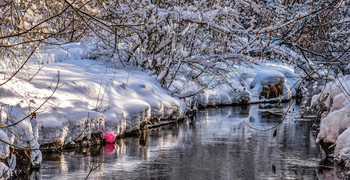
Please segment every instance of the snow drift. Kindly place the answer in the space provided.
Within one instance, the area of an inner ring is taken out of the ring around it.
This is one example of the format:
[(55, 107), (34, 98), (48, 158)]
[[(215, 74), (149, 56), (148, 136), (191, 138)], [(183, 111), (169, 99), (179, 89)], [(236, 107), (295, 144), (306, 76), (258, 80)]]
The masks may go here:
[(350, 167), (350, 158), (349, 154), (350, 150), (350, 117), (349, 113), (350, 111), (349, 98), (350, 76), (347, 75), (343, 77), (341, 76), (337, 78), (326, 84), (323, 92), (317, 95), (313, 96), (312, 103), (320, 103), (324, 107), (324, 111), (321, 117), (320, 131), (317, 137), (317, 142), (323, 142), (335, 145), (334, 150), (334, 154), (337, 159), (346, 163), (346, 166)]
[[(92, 60), (84, 59), (84, 52), (71, 49), (66, 54), (45, 56), (39, 53), (40, 57), (59, 57), (58, 59), (50, 62), (56, 62), (43, 65), (37, 64), (32, 64), (26, 69), (25, 76), (13, 79), (4, 85), (0, 87), (1, 125), (14, 124), (28, 115), (23, 121), (9, 128), (0, 128), (0, 138), (8, 143), (18, 147), (38, 149), (40, 145), (53, 143), (58, 145), (73, 144), (83, 139), (89, 140), (93, 134), (103, 133), (107, 131), (117, 135), (130, 132), (138, 129), (141, 122), (153, 119), (159, 120), (164, 119), (178, 119), (184, 117), (185, 106), (183, 102), (177, 98), (171, 97), (168, 92), (162, 89), (158, 81), (147, 74), (139, 71), (109, 69), (103, 64)], [(6, 159), (11, 156), (10, 145), (2, 143), (0, 147), (0, 153), (1, 159)], [(41, 152), (35, 149), (32, 153), (32, 163), (38, 165), (41, 161)], [(11, 171), (7, 171), (8, 167), (2, 163), (0, 171), (11, 175)], [(2, 69), (0, 73), (1, 79), (7, 79), (6, 71)], [(32, 112), (39, 107), (38, 112)], [(66, 56), (66, 60), (63, 60), (62, 56)]]
[[(222, 72), (216, 73), (205, 72), (198, 76), (199, 72), (186, 66), (182, 67), (184, 72), (188, 74), (177, 76), (169, 88), (174, 96), (181, 97), (187, 97), (186, 101), (189, 106), (197, 105), (206, 107), (207, 106), (224, 105), (248, 103), (253, 103), (275, 101), (288, 100), (297, 95), (297, 89), (300, 88), (301, 78), (296, 74), (294, 72), (293, 68), (284, 64), (277, 64), (273, 62), (266, 62), (268, 63), (252, 64), (246, 65), (240, 64), (230, 65), (226, 64), (216, 65), (221, 66)], [(281, 92), (275, 96), (267, 97), (263, 96), (264, 90), (279, 85), (281, 86)]]
[[(226, 105), (240, 103), (250, 103), (285, 100), (292, 98), (296, 93), (296, 89), (299, 85), (300, 79), (289, 66), (278, 64), (272, 62), (263, 64), (237, 65), (230, 66), (218, 63), (221, 69), (225, 69), (220, 76), (207, 72), (201, 73), (197, 70), (185, 65), (181, 67), (181, 73), (174, 80), (166, 92), (159, 83), (160, 77), (136, 70), (130, 67), (121, 69), (107, 68), (106, 61), (90, 60), (94, 55), (90, 53), (91, 46), (87, 44), (73, 43), (61, 46), (63, 49), (53, 49), (33, 54), (36, 64), (31, 64), (24, 70), (21, 77), (17, 77), (0, 87), (1, 121), (2, 125), (12, 124), (29, 115), (24, 121), (8, 129), (0, 129), (0, 138), (14, 145), (25, 148), (29, 147), (36, 149), (45, 144), (68, 145), (74, 144), (84, 140), (89, 140), (94, 135), (109, 132), (116, 136), (138, 130), (142, 122), (159, 124), (162, 120), (183, 118), (187, 110), (194, 110), (199, 106)], [(284, 89), (278, 90), (283, 92), (272, 98), (262, 96), (264, 88), (278, 86)], [(2, 159), (13, 159), (8, 144), (0, 144), (0, 155)], [(41, 164), (41, 153), (38, 149), (32, 152), (32, 164)], [(0, 71), (0, 79), (8, 79), (10, 74), (6, 74), (5, 66)], [(5, 172), (10, 176), (11, 171), (7, 171), (8, 166), (0, 163), (0, 171)], [(39, 107), (38, 112), (32, 112)]]

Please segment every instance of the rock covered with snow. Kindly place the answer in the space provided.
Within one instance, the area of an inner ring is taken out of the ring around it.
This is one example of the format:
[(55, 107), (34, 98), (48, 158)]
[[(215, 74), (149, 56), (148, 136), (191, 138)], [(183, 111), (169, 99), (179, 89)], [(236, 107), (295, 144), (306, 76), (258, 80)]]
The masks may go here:
[(11, 177), (12, 175), (12, 169), (10, 169), (7, 165), (2, 162), (0, 162), (0, 175), (3, 179), (7, 179)]
[(350, 139), (349, 141), (350, 135), (350, 128), (347, 128), (344, 132), (340, 134), (335, 144), (336, 144), (334, 151), (335, 156), (341, 160), (344, 161), (346, 166), (350, 167)]
[[(226, 64), (222, 64), (218, 65), (223, 71), (219, 73), (202, 72), (188, 67), (182, 67), (187, 74), (182, 76), (180, 75), (176, 77), (169, 88), (173, 93), (173, 95), (190, 99), (196, 104), (203, 106), (228, 105), (233, 104), (252, 103), (273, 101), (288, 100), (297, 94), (297, 88), (299, 88), (301, 77), (294, 73), (293, 68), (283, 64), (271, 63), (255, 65), (253, 64), (245, 65), (241, 64), (230, 67)], [(279, 89), (275, 96), (271, 95), (276, 87)], [(270, 95), (264, 96), (263, 97), (264, 91), (271, 91)]]
[[(7, 159), (8, 167), (1, 166), (0, 174), (5, 172), (4, 176), (10, 176), (15, 169), (16, 165), (16, 156), (10, 148), (18, 149), (21, 151), (26, 151), (26, 149), (33, 149), (29, 155), (31, 160), (27, 166), (36, 166), (41, 163), (42, 154), (40, 150), (37, 150), (40, 146), (38, 142), (39, 135), (38, 135), (35, 121), (35, 116), (28, 114), (29, 112), (17, 105), (10, 106), (1, 102), (0, 123), (1, 128), (0, 131), (0, 139), (3, 141), (0, 147), (0, 157), (2, 160)], [(1, 87), (0, 92), (3, 92)], [(5, 96), (7, 94), (1, 94)]]
[(250, 91), (250, 102), (258, 102), (276, 100), (288, 100), (295, 96), (296, 96), (296, 90), (299, 86), (301, 81), (300, 77), (294, 73), (294, 70), (287, 66), (283, 65), (269, 64), (257, 67), (253, 71), (247, 72), (242, 74), (243, 83)]
[(346, 165), (350, 167), (350, 130), (350, 111), (349, 98), (350, 76), (346, 75), (348, 76), (340, 77), (326, 84), (324, 91), (319, 94), (313, 97), (312, 102), (320, 104), (324, 107), (324, 111), (321, 117), (320, 131), (317, 137), (317, 142), (323, 142), (335, 145), (334, 150), (334, 154), (336, 158), (346, 163)]
[[(328, 143), (334, 143), (336, 142), (339, 135), (350, 126), (350, 117), (348, 112), (350, 112), (350, 106), (345, 106), (345, 107), (334, 111), (329, 113), (325, 118), (321, 120), (320, 129), (320, 131), (317, 137), (317, 143), (321, 140)], [(337, 103), (339, 102), (335, 102), (333, 103)]]

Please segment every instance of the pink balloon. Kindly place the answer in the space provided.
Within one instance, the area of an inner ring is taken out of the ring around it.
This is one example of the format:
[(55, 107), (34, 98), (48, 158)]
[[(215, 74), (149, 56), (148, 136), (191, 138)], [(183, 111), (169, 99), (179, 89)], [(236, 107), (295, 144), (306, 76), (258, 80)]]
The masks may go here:
[(108, 143), (113, 143), (114, 142), (116, 137), (115, 136), (114, 134), (110, 132), (106, 132), (105, 135), (107, 144)]
[(113, 155), (115, 151), (115, 147), (114, 144), (106, 144), (104, 151), (104, 154), (109, 155)]

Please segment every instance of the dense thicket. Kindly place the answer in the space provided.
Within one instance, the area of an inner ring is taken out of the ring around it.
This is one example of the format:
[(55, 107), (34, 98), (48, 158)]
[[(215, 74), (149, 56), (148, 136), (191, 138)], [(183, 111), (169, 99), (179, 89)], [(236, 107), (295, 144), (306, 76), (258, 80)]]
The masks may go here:
[[(9, 67), (9, 73), (22, 65), (21, 57), (28, 57), (32, 51), (43, 48), (48, 44), (59, 44), (90, 39), (96, 43), (95, 58), (105, 59), (112, 65), (132, 65), (141, 67), (157, 75), (165, 88), (169, 86), (173, 80), (183, 67), (189, 67), (197, 72), (188, 74), (194, 78), (198, 77), (202, 72), (219, 73), (231, 64), (250, 62), (255, 63), (261, 60), (283, 61), (296, 65), (307, 78), (314, 78), (321, 75), (318, 70), (323, 68), (332, 69), (333, 73), (347, 73), (350, 69), (346, 66), (349, 62), (350, 32), (349, 4), (347, 0), (329, 0), (325, 1), (311, 0), (237, 0), (233, 1), (223, 0), (194, 1), (188, 0), (167, 1), (153, 0), (85, 0), (81, 1), (63, 0), (5, 0), (0, 2), (0, 53), (2, 60)], [(225, 68), (219, 65), (225, 62)]]

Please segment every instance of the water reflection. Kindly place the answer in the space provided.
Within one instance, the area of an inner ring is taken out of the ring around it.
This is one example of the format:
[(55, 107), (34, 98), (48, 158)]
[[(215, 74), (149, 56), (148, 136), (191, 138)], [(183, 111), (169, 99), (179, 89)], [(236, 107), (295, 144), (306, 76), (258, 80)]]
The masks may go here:
[(277, 129), (275, 136), (273, 135), (274, 131), (259, 131), (248, 127), (247, 123), (251, 126), (258, 129), (265, 129), (280, 123), (287, 108), (288, 104), (274, 106), (264, 105), (239, 106), (215, 108), (209, 108), (198, 112), (195, 118), (183, 122), (179, 124), (150, 130), (145, 144), (140, 144), (139, 138), (129, 138), (118, 140), (116, 145), (109, 144), (101, 149), (91, 150), (91, 149), (79, 152), (66, 152), (62, 154), (44, 154), (44, 159), (41, 170), (32, 175), (32, 179), (72, 179), (70, 178), (85, 179), (91, 168), (99, 167), (88, 176), (94, 179), (224, 179), (279, 179), (283, 178), (302, 179), (317, 179), (316, 171), (320, 161), (318, 148), (313, 137), (311, 127), (312, 122), (295, 120), (301, 113), (298, 106), (293, 105), (294, 112), (290, 112), (287, 117)]

